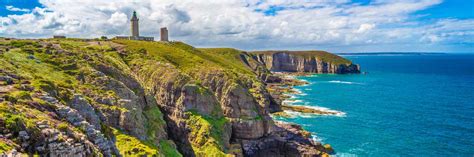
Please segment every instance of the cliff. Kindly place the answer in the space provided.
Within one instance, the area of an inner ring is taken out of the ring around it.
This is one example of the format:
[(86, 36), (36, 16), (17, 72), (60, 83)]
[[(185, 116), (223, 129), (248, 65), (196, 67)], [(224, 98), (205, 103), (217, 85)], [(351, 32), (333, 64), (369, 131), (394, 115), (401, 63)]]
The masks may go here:
[(243, 156), (314, 156), (327, 155), (327, 150), (320, 143), (313, 141), (308, 137), (309, 133), (294, 125), (279, 123), (275, 123), (269, 115), (274, 110), (278, 110), (279, 104), (275, 102), (267, 90), (265, 81), (273, 77), (266, 62), (252, 54), (233, 49), (198, 49), (181, 42), (153, 42), (118, 40), (108, 41), (66, 39), (22, 40), (0, 40), (0, 154), (34, 154), (54, 156), (62, 155), (77, 156), (142, 156), (226, 156), (230, 155)]
[(334, 73), (338, 74), (355, 73), (360, 73), (359, 65), (352, 64), (351, 61), (336, 55), (323, 51), (257, 51), (251, 53), (259, 62), (266, 66), (266, 68), (272, 71), (279, 72), (292, 72), (315, 73)]

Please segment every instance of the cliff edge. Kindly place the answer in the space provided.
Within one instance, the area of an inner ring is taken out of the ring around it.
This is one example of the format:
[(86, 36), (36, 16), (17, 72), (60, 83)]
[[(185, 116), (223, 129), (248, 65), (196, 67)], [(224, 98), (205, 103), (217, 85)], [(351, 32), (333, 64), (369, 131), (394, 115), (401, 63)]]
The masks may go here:
[(266, 68), (272, 71), (277, 72), (291, 72), (314, 73), (332, 73), (339, 74), (356, 73), (360, 73), (360, 69), (359, 65), (354, 64), (353, 65), (351, 61), (339, 56), (323, 51), (256, 51), (251, 53), (259, 62), (266, 66)]
[(154, 42), (119, 40), (108, 41), (73, 39), (50, 39), (32, 40), (0, 39), (0, 154), (36, 154), (50, 156), (215, 156), (315, 156), (327, 155), (329, 151), (319, 143), (310, 139), (310, 134), (297, 125), (274, 122), (269, 114), (279, 106), (267, 91), (266, 84), (272, 77), (270, 70), (284, 69), (288, 67), (296, 67), (294, 71), (325, 72), (344, 72), (339, 68), (323, 68), (291, 66), (290, 63), (311, 62), (311, 58), (304, 60), (285, 62), (285, 66), (267, 66), (278, 64), (280, 58), (270, 61), (267, 57), (227, 48), (199, 49), (181, 42)]

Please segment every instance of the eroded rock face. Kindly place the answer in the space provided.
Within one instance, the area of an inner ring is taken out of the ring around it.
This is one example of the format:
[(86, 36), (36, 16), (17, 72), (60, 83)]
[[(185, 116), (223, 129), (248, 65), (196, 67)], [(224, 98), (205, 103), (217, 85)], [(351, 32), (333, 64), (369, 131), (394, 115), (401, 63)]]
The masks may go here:
[[(242, 156), (320, 156), (324, 148), (310, 140), (297, 126), (276, 124), (268, 113), (280, 110), (280, 106), (272, 97), (266, 89), (266, 83), (281, 82), (281, 78), (272, 76), (270, 70), (279, 71), (327, 73), (340, 73), (353, 72), (357, 67), (325, 63), (315, 58), (300, 58), (291, 55), (279, 54), (271, 56), (257, 56), (242, 52), (236, 56), (238, 61), (242, 61), (242, 67), (226, 67), (216, 62), (202, 61), (209, 65), (214, 65), (211, 70), (206, 67), (193, 67), (192, 70), (180, 68), (179, 64), (167, 59), (163, 60), (141, 53), (126, 52), (123, 44), (121, 48), (116, 47), (105, 54), (97, 48), (95, 53), (88, 52), (94, 47), (83, 48), (81, 53), (72, 53), (77, 50), (63, 50), (60, 44), (51, 44), (45, 54), (68, 54), (62, 57), (78, 55), (72, 58), (59, 61), (71, 61), (70, 65), (56, 67), (66, 69), (76, 64), (76, 60), (88, 63), (76, 65), (86, 67), (66, 72), (72, 75), (81, 86), (76, 89), (62, 89), (47, 90), (31, 95), (45, 102), (44, 106), (30, 103), (31, 107), (43, 112), (49, 110), (49, 122), (58, 126), (60, 121), (65, 128), (77, 128), (81, 131), (57, 129), (47, 124), (37, 123), (43, 136), (40, 143), (29, 144), (19, 148), (32, 149), (24, 152), (38, 152), (55, 156), (61, 154), (73, 156), (94, 156), (101, 153), (105, 156), (119, 155), (123, 152), (116, 147), (118, 139), (110, 129), (117, 129), (125, 135), (161, 146), (161, 141), (171, 139), (177, 146), (179, 151), (185, 156), (223, 156), (230, 154)], [(31, 131), (22, 131), (16, 134), (2, 133), (9, 137), (17, 137), (23, 141), (33, 141)], [(18, 78), (10, 76), (0, 78), (5, 84), (0, 91), (12, 89), (11, 84), (19, 82)], [(190, 53), (201, 54), (195, 48), (187, 49), (182, 44), (172, 48), (167, 42), (167, 47), (182, 51), (172, 53)], [(33, 91), (28, 87), (18, 86), (25, 91)], [(112, 53), (119, 48), (120, 52)], [(76, 132), (75, 136), (68, 132)], [(28, 57), (36, 60), (40, 58)], [(245, 68), (245, 72), (239, 71)], [(193, 58), (202, 57), (197, 55)], [(0, 102), (5, 101), (3, 97)]]
[(354, 73), (360, 73), (360, 69), (359, 65), (351, 64), (337, 64), (329, 62), (326, 62), (315, 56), (310, 56), (294, 55), (299, 52), (295, 52), (291, 53), (282, 51), (284, 52), (277, 52), (266, 54), (255, 54), (258, 61), (265, 65), (269, 70), (277, 72), (296, 72), (319, 73), (335, 73), (339, 74)]
[(327, 154), (326, 151), (322, 145), (311, 140), (305, 137), (304, 129), (303, 131), (300, 126), (292, 124), (279, 122), (273, 126), (272, 131), (269, 135), (264, 138), (259, 139), (247, 140), (240, 140), (245, 156), (254, 157), (260, 156), (271, 157), (277, 157), (281, 156), (292, 157), (298, 157), (303, 156), (307, 157), (320, 156), (324, 154)]

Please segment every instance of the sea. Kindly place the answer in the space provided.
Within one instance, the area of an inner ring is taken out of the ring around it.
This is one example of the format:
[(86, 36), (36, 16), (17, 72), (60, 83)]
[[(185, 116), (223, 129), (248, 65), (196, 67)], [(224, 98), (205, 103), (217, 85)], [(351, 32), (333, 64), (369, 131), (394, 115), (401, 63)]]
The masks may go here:
[(360, 65), (362, 73), (341, 75), (331, 74), (322, 74), (298, 77), (296, 78), (307, 82), (310, 84), (294, 87), (299, 93), (292, 96), (286, 103), (293, 105), (299, 105), (337, 112), (337, 115), (329, 116), (294, 113), (289, 112), (293, 117), (273, 117), (277, 120), (296, 123), (312, 133), (314, 139), (324, 144), (330, 144), (335, 150), (334, 156), (459, 156), (474, 157), (474, 54), (447, 54), (404, 54), (356, 55), (342, 56)]

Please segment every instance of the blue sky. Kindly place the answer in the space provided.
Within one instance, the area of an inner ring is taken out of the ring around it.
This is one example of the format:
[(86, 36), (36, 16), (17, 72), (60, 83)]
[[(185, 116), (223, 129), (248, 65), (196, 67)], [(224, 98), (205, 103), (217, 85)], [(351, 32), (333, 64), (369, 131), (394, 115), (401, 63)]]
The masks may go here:
[(128, 19), (132, 10), (137, 10), (141, 19), (141, 34), (158, 37), (159, 33), (156, 28), (168, 25), (172, 39), (185, 41), (196, 46), (207, 47), (234, 47), (246, 50), (277, 49), (322, 49), (335, 52), (398, 51), (474, 52), (474, 0), (395, 0), (391, 1), (383, 0), (325, 0), (303, 1), (294, 0), (280, 1), (252, 0), (207, 1), (203, 0), (188, 1), (162, 0), (158, 3), (154, 0), (81, 1), (71, 0), (0, 0), (0, 36), (23, 38), (45, 38), (55, 34), (61, 34), (73, 37), (89, 38), (104, 35), (111, 36), (128, 34)]

